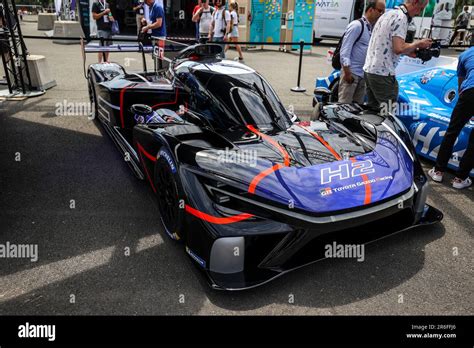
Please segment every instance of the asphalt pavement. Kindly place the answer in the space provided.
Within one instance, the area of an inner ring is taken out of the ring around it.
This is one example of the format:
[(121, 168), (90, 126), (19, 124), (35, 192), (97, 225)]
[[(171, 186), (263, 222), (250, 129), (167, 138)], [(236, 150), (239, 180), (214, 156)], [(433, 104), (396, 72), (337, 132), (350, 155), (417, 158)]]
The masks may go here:
[[(433, 184), (427, 202), (444, 212), (444, 221), (436, 225), (407, 231), (367, 246), (364, 263), (349, 259), (328, 259), (290, 273), (266, 285), (249, 291), (229, 293), (211, 290), (181, 245), (169, 240), (160, 227), (158, 210), (151, 188), (134, 177), (106, 134), (86, 116), (57, 116), (58, 104), (87, 102), (88, 98), (79, 45), (56, 45), (49, 41), (28, 39), (25, 43), (32, 54), (45, 55), (57, 85), (41, 97), (18, 101), (0, 102), (0, 243), (37, 244), (39, 253), (37, 263), (26, 259), (0, 258), (0, 314), (34, 315), (55, 314), (142, 314), (349, 315), (391, 315), (470, 315), (474, 314), (473, 239), (474, 213), (474, 190), (456, 191), (449, 184), (450, 174), (444, 184)], [(270, 50), (245, 52), (245, 62), (266, 77), (287, 106), (291, 105), (302, 115), (310, 112), (315, 77), (326, 75), (332, 70), (326, 61), (327, 46), (314, 48), (303, 60), (302, 86), (308, 89), (307, 93), (295, 94), (289, 90), (296, 85), (298, 55)], [(130, 54), (111, 58), (133, 70), (141, 67), (140, 55)], [(41, 35), (34, 22), (22, 24), (24, 33)], [(433, 164), (424, 162), (426, 170)], [(88, 64), (97, 58), (89, 56)], [(233, 58), (237, 55), (232, 51), (228, 54)]]

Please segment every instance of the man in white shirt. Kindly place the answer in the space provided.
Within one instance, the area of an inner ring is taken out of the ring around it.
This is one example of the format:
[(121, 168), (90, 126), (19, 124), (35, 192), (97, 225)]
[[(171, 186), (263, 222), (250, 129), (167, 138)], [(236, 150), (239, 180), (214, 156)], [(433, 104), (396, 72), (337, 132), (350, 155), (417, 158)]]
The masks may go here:
[(218, 43), (222, 48), (222, 58), (225, 58), (225, 42), (227, 41), (227, 37), (230, 32), (231, 28), (231, 17), (229, 12), (225, 8), (225, 0), (216, 0), (215, 3), (216, 10), (214, 12), (211, 24), (209, 30), (209, 40)]
[(401, 54), (409, 55), (414, 57), (417, 49), (425, 49), (431, 47), (432, 39), (425, 39), (409, 43), (405, 41), (407, 34), (409, 24), (413, 17), (421, 13), (428, 3), (428, 0), (406, 0), (404, 4), (399, 7), (384, 14), (377, 22), (373, 30), (364, 67), (363, 67), (367, 90), (368, 104), (372, 109), (377, 110), (381, 109), (390, 112), (395, 107), (398, 96), (398, 83), (395, 76), (395, 71), (399, 61)]

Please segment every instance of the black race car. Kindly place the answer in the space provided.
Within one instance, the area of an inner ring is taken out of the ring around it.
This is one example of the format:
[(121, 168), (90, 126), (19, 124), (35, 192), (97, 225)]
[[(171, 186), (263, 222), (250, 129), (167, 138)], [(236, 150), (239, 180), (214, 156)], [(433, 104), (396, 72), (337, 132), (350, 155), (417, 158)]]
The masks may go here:
[(261, 75), (250, 68), (237, 62), (220, 59), (221, 48), (215, 44), (190, 46), (179, 53), (167, 69), (151, 73), (130, 74), (117, 64), (93, 64), (88, 68), (89, 91), (95, 115), (118, 146), (136, 176), (147, 181), (156, 195), (163, 227), (171, 238), (182, 241), (188, 254), (207, 275), (213, 287), (231, 290), (254, 287), (289, 271), (328, 256), (325, 252), (328, 243), (364, 243), (411, 227), (441, 221), (442, 213), (426, 204), (427, 181), (404, 126), (395, 118), (376, 115), (359, 106), (335, 104), (322, 107), (317, 121), (301, 122), (285, 109), (272, 88)]

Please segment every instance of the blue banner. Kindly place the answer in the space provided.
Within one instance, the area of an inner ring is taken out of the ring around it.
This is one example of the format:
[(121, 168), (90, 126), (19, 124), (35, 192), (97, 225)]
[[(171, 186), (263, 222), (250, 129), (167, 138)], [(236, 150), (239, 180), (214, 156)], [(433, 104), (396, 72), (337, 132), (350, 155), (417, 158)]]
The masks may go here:
[[(306, 43), (311, 43), (313, 38), (313, 23), (315, 11), (315, 4), (314, 0), (296, 0), (295, 7), (294, 16), (293, 39), (294, 42), (298, 42), (303, 41)], [(306, 50), (310, 50), (312, 46), (305, 46), (304, 49)], [(292, 48), (295, 49), (299, 49), (298, 44)]]
[(264, 19), (264, 5), (263, 0), (252, 0), (251, 5), (251, 18), (250, 29), (249, 40), (252, 42), (259, 42), (263, 41), (264, 35), (263, 37)]
[(264, 26), (263, 34), (265, 42), (279, 42), (280, 40), (281, 23), (282, 7), (282, 0), (265, 0), (264, 13)]

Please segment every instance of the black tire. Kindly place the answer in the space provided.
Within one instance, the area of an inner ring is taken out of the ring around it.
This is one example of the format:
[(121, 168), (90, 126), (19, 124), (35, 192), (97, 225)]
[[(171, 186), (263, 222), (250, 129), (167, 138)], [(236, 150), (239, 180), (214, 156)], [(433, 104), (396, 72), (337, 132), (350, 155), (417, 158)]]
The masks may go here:
[(88, 80), (88, 87), (89, 97), (91, 108), (91, 117), (93, 117), (94, 121), (98, 121), (98, 111), (97, 98), (92, 79), (92, 75), (89, 75)]
[(331, 94), (330, 92), (329, 98), (329, 102), (338, 102), (338, 95), (339, 85), (340, 79), (338, 79), (334, 81), (330, 88)]
[[(155, 165), (155, 175), (154, 180), (159, 211), (160, 211), (160, 220), (165, 231), (173, 240), (183, 240), (185, 235), (184, 230), (185, 206), (184, 207), (185, 196), (182, 184), (174, 164), (170, 164), (171, 158), (168, 152), (168, 160), (165, 156), (160, 155)], [(174, 166), (175, 170), (173, 171), (172, 165)], [(163, 150), (159, 152), (161, 154)]]

